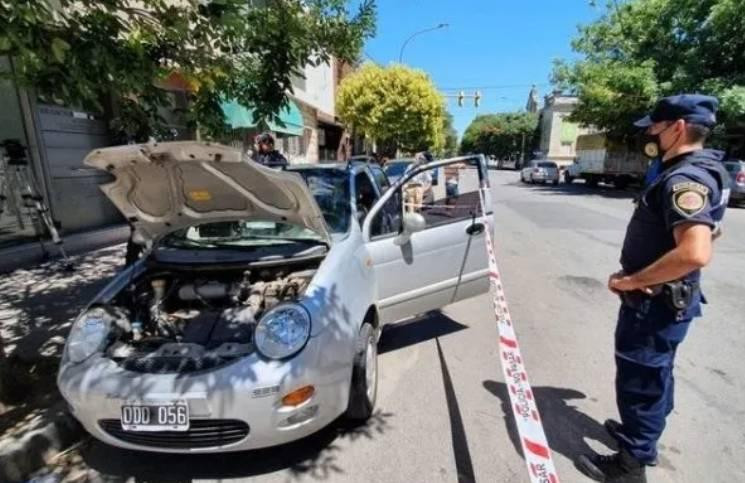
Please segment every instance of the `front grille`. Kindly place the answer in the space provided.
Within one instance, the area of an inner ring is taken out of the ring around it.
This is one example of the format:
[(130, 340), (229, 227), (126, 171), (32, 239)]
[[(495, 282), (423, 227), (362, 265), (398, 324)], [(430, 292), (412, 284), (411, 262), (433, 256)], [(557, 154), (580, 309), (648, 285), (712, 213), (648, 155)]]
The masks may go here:
[(238, 420), (214, 419), (196, 419), (190, 421), (190, 429), (186, 431), (159, 431), (155, 432), (133, 431), (124, 431), (119, 420), (115, 419), (98, 420), (100, 428), (109, 435), (121, 441), (142, 446), (179, 449), (203, 448), (224, 446), (236, 443), (247, 437), (249, 433), (249, 427), (245, 422)]
[(199, 358), (183, 357), (132, 357), (118, 361), (125, 370), (143, 373), (159, 374), (178, 373), (180, 374), (214, 369), (235, 361), (237, 357), (204, 356)]

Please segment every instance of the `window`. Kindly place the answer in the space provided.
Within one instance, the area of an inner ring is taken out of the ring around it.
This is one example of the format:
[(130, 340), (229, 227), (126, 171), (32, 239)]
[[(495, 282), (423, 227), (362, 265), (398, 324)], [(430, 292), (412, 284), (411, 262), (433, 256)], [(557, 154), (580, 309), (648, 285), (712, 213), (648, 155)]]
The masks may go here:
[(379, 188), (381, 193), (385, 192), (390, 186), (388, 179), (383, 170), (379, 167), (373, 166), (375, 167), (371, 167), (371, 171), (376, 182)]
[(406, 211), (419, 213), (424, 216), (428, 227), (451, 223), (481, 216), (479, 190), (480, 182), (478, 172), (475, 166), (462, 162), (454, 162), (439, 169), (438, 177), (445, 181), (433, 186), (431, 180), (425, 185), (419, 183), (416, 176), (396, 191), (386, 202), (382, 209), (376, 214), (371, 227), (371, 237), (373, 238), (400, 233), (402, 216)]
[(351, 211), (348, 176), (346, 171), (333, 169), (313, 168), (311, 169), (298, 169), (294, 171), (299, 173), (305, 180), (320, 209), (323, 216), (332, 233), (344, 233), (348, 230)]
[(555, 163), (551, 162), (540, 162), (539, 164), (538, 162), (538, 167), (545, 168), (551, 168), (556, 169), (557, 167), (557, 165)]
[(356, 174), (354, 179), (355, 195), (355, 200), (357, 211), (358, 219), (361, 224), (378, 198), (376, 191), (370, 178), (364, 171)]

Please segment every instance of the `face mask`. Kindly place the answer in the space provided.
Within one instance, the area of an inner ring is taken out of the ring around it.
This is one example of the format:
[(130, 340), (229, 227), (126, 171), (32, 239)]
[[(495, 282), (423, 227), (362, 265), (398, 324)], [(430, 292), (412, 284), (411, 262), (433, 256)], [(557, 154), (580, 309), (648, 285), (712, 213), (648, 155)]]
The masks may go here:
[(642, 150), (645, 156), (651, 159), (662, 158), (667, 150), (662, 149), (661, 144), (661, 134), (674, 125), (675, 124), (671, 124), (657, 134), (644, 134), (642, 138)]
[(651, 159), (655, 159), (662, 156), (664, 154), (660, 146), (660, 141), (659, 134), (653, 135), (645, 134), (642, 138), (642, 148), (643, 154), (647, 157)]

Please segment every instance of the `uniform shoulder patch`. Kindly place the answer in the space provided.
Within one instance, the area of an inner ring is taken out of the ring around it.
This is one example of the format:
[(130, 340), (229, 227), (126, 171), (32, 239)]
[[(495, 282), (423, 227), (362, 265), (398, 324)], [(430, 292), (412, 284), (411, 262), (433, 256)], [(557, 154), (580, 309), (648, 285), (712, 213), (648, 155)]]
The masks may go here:
[(673, 185), (672, 204), (673, 208), (684, 217), (688, 218), (694, 216), (702, 211), (706, 205), (707, 196), (710, 190), (704, 185), (694, 182), (684, 182)]

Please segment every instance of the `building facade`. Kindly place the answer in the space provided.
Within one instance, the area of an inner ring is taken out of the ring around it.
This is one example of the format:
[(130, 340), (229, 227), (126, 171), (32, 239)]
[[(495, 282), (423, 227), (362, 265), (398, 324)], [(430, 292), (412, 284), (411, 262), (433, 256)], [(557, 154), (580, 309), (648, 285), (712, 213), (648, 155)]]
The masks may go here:
[[(109, 175), (84, 167), (82, 161), (91, 150), (123, 142), (114, 138), (109, 129), (111, 114), (95, 113), (40, 103), (32, 93), (17, 86), (9, 79), (0, 80), (0, 140), (18, 140), (27, 150), (28, 172), (32, 174), (38, 192), (44, 199), (64, 236), (79, 234), (90, 239), (93, 232), (115, 231), (118, 235), (113, 238), (102, 235), (102, 240), (115, 241), (127, 233), (125, 220), (99, 189), (99, 185), (110, 179)], [(350, 67), (333, 59), (330, 63), (305, 67), (303, 77), (298, 77), (288, 110), (293, 115), (290, 125), (276, 126), (277, 147), (294, 163), (310, 163), (338, 159), (344, 131), (335, 114), (336, 87)], [(0, 185), (3, 199), (0, 203), (0, 253), (21, 245), (39, 245), (34, 242), (47, 234), (30, 208), (23, 206), (19, 186), (8, 186), (7, 165), (0, 162)], [(170, 129), (169, 140), (194, 139), (196, 134), (188, 129), (180, 114), (186, 106), (188, 86), (176, 76), (160, 85), (167, 92), (172, 102), (160, 112)], [(260, 131), (254, 126), (234, 130), (234, 138), (225, 140), (239, 147), (252, 148), (255, 135)], [(7, 73), (14, 69), (11, 60), (0, 55), (0, 70)]]

